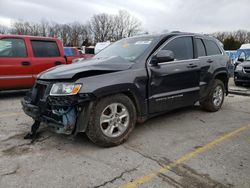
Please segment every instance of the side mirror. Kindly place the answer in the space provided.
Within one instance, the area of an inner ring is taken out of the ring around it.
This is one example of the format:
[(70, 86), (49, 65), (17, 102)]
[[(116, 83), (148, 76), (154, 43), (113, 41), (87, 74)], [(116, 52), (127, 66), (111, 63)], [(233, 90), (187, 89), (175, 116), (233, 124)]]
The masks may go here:
[(156, 55), (152, 57), (151, 64), (156, 66), (159, 63), (165, 62), (169, 62), (174, 60), (174, 53), (172, 51), (168, 50), (160, 50)]
[(244, 62), (246, 60), (243, 58), (238, 58), (239, 63), (240, 62)]

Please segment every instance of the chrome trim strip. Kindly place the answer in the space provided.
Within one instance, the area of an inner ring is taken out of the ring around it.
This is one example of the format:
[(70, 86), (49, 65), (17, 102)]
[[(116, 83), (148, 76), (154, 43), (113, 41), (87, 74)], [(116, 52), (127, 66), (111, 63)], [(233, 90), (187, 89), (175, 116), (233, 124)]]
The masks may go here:
[(15, 79), (19, 79), (28, 78), (32, 78), (32, 75), (29, 76), (29, 75), (25, 76), (0, 76), (0, 80), (4, 80)]
[(158, 98), (170, 96), (180, 94), (184, 94), (190, 92), (197, 91), (201, 88), (199, 87), (192, 87), (194, 88), (183, 89), (175, 91), (167, 92), (154, 95), (149, 98), (150, 99), (156, 99)]

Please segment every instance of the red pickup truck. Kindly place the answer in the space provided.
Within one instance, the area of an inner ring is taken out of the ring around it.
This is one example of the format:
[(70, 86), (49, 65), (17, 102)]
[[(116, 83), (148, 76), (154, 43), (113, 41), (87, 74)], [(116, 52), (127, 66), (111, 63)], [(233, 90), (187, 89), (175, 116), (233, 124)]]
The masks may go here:
[(64, 56), (64, 52), (62, 43), (59, 39), (55, 38), (43, 37), (30, 36), (18, 35), (0, 35), (0, 90), (2, 90), (28, 88), (32, 87), (35, 81), (38, 74), (43, 71), (55, 66), (68, 63)]
[[(68, 63), (76, 62), (81, 60), (84, 59), (90, 58), (94, 56), (94, 49), (92, 54), (83, 54), (81, 50), (80, 52), (76, 47), (64, 47), (64, 54), (66, 57)], [(86, 47), (85, 49), (87, 49)]]
[(81, 58), (81, 55), (78, 49), (74, 47), (64, 47), (64, 55), (66, 56), (67, 60), (67, 62), (72, 63), (73, 60), (79, 58)]

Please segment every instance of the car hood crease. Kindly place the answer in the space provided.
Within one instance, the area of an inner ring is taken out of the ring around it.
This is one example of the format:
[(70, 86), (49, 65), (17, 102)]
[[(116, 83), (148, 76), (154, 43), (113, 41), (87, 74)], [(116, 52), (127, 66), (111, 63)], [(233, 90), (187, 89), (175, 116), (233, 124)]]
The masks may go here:
[(39, 79), (47, 80), (48, 79), (71, 79), (77, 74), (81, 73), (83, 76), (86, 71), (86, 73), (92, 71), (97, 71), (97, 74), (100, 74), (100, 71), (103, 71), (103, 75), (106, 72), (115, 72), (129, 69), (132, 65), (133, 63), (130, 62), (118, 56), (113, 56), (115, 57), (101, 58), (94, 58), (85, 60), (75, 63), (67, 65), (63, 65), (55, 67), (52, 68), (42, 73), (38, 78)]

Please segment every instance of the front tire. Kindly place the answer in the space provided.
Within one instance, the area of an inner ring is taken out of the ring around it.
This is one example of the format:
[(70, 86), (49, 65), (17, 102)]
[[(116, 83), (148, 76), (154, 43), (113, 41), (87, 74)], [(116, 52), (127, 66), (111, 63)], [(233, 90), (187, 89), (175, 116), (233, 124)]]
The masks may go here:
[(124, 142), (128, 137), (130, 133), (133, 129), (135, 125), (136, 119), (136, 110), (134, 105), (130, 98), (125, 95), (121, 94), (116, 95), (108, 96), (101, 99), (97, 101), (92, 110), (89, 123), (86, 132), (87, 136), (96, 144), (100, 146), (110, 147), (118, 145)]
[(222, 81), (217, 79), (216, 78), (213, 82), (211, 89), (206, 99), (202, 101), (200, 101), (200, 104), (202, 108), (210, 112), (214, 112), (218, 111), (221, 107), (223, 103), (225, 94), (225, 87)]

